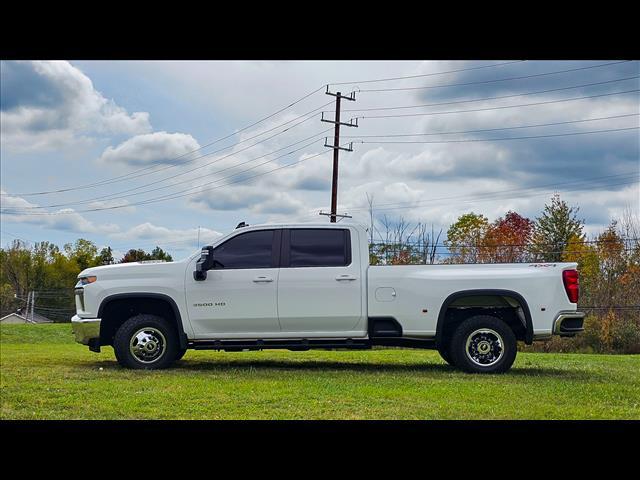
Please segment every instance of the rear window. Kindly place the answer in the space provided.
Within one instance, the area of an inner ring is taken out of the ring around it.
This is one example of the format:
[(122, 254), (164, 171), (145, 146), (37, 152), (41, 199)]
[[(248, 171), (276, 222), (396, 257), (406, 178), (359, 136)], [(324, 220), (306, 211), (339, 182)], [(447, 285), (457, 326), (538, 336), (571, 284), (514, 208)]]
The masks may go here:
[(346, 229), (290, 229), (289, 256), (289, 267), (315, 267), (322, 266), (326, 267), (345, 266), (351, 263), (350, 231)]

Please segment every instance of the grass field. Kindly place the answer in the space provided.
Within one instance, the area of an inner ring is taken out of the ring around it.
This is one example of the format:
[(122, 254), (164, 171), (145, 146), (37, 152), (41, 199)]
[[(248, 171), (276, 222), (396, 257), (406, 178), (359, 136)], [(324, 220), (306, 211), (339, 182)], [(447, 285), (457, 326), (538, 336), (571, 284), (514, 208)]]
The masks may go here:
[(189, 351), (174, 369), (162, 371), (128, 371), (119, 367), (109, 346), (99, 355), (73, 342), (70, 324), (51, 325), (6, 325), (1, 327), (0, 358), (1, 415), (3, 419), (640, 419), (640, 356), (520, 353), (512, 370), (505, 375), (493, 376), (467, 375), (447, 366), (434, 351), (391, 349), (364, 351), (316, 351), (302, 352), (272, 351), (232, 353), (209, 351)]

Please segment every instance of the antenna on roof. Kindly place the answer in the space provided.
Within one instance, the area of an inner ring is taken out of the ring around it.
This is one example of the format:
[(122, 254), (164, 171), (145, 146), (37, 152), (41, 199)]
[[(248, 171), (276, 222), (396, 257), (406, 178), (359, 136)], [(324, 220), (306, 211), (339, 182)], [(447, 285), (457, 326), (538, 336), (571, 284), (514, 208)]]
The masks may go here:
[(248, 226), (249, 226), (246, 222), (242, 221), (244, 222), (240, 222), (237, 226), (236, 229), (241, 228)]

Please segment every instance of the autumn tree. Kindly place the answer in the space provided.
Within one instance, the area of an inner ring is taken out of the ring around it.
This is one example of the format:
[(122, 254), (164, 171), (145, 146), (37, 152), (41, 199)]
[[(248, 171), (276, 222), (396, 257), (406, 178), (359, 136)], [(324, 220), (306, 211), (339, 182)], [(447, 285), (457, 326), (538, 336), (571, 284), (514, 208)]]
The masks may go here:
[(527, 252), (533, 231), (534, 222), (529, 219), (520, 215), (510, 210), (504, 217), (500, 217), (489, 226), (483, 238), (482, 247), (480, 254), (480, 261), (492, 263), (510, 263), (526, 261), (528, 252)]
[(577, 217), (579, 207), (570, 207), (565, 201), (561, 200), (559, 195), (555, 194), (551, 200), (551, 204), (546, 204), (542, 215), (536, 219), (534, 226), (533, 232), (531, 252), (537, 261), (557, 262), (561, 261), (563, 253), (570, 239), (573, 237), (584, 238), (583, 230), (584, 221)]
[(443, 243), (449, 250), (451, 254), (449, 261), (451, 263), (478, 263), (480, 260), (480, 252), (482, 248), (483, 239), (489, 228), (489, 223), (487, 218), (482, 215), (471, 212), (460, 216), (456, 222), (450, 226), (447, 232), (447, 240)]

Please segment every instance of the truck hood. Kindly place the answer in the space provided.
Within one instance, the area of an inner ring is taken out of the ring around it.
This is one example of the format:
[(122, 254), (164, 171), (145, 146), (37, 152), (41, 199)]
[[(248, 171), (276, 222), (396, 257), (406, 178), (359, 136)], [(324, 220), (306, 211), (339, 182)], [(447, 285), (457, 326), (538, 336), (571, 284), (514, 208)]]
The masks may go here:
[(84, 270), (78, 275), (79, 277), (88, 276), (96, 276), (98, 281), (102, 279), (115, 279), (124, 278), (128, 279), (135, 278), (145, 278), (164, 277), (168, 275), (177, 275), (181, 274), (186, 266), (186, 260), (172, 262), (134, 262), (94, 267), (88, 268)]

